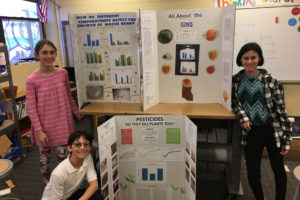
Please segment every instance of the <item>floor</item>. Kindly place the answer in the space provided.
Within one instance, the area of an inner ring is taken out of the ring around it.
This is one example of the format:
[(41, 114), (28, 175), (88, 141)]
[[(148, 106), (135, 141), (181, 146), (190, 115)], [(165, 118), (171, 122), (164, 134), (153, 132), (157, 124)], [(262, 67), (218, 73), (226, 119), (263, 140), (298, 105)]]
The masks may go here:
[[(202, 173), (197, 175), (201, 179), (197, 181), (197, 187), (198, 199), (211, 200), (233, 199), (240, 200), (254, 200), (254, 197), (248, 185), (244, 159), (242, 155), (241, 168), (241, 189), (243, 193), (242, 195), (236, 195), (228, 194), (227, 190), (225, 168), (225, 164), (207, 163), (197, 163), (197, 172)], [(17, 179), (18, 187), (22, 192), (24, 198), (19, 198), (19, 196), (16, 192), (16, 189), (12, 189), (12, 194), (6, 196), (0, 197), (0, 200), (13, 200), (17, 199), (28, 200), (40, 200), (45, 185), (43, 184), (39, 169), (39, 155), (37, 147), (32, 147), (24, 159), (15, 165), (14, 173)], [(263, 157), (261, 171), (262, 169), (262, 182), (265, 195), (265, 198), (269, 200), (274, 200), (275, 189), (273, 174), (269, 162), (268, 157)], [(294, 168), (300, 164), (300, 158), (286, 158), (285, 161), (287, 171), (288, 181), (286, 200), (292, 200), (295, 192), (296, 184), (292, 172)], [(55, 160), (55, 155), (51, 161), (51, 168), (54, 168), (57, 164)], [(0, 190), (6, 187), (3, 181), (1, 179)], [(9, 198), (11, 197), (18, 197), (16, 198)]]

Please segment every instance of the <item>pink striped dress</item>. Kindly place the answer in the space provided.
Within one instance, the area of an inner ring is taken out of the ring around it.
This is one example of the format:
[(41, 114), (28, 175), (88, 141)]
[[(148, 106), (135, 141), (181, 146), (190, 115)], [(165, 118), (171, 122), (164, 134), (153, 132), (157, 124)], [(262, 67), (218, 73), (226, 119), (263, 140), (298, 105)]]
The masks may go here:
[(42, 146), (38, 139), (37, 131), (42, 130), (47, 134), (48, 140), (48, 146), (67, 145), (68, 136), (75, 130), (73, 115), (78, 114), (79, 111), (71, 95), (67, 71), (63, 69), (57, 68), (53, 75), (47, 76), (41, 75), (35, 72), (28, 76), (26, 83), (26, 95), (27, 111), (31, 121), (32, 134), (32, 142), (37, 144), (38, 146)]

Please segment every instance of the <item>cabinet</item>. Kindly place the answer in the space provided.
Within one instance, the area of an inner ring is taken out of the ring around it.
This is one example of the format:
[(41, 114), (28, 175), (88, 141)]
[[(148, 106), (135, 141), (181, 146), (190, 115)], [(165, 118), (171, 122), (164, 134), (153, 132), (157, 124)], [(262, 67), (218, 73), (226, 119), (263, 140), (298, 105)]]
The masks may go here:
[(4, 64), (6, 68), (6, 72), (0, 74), (0, 82), (8, 82), (10, 89), (11, 94), (11, 98), (10, 100), (12, 103), (12, 112), (14, 116), (14, 119), (6, 119), (0, 127), (0, 136), (1, 136), (8, 133), (12, 131), (16, 131), (16, 139), (17, 140), (13, 141), (13, 145), (17, 145), (19, 154), (20, 154), (22, 158), (22, 147), (20, 142), (21, 140), (20, 130), (19, 123), (18, 115), (16, 105), (16, 101), (13, 86), (11, 71), (8, 53), (6, 45), (2, 44), (0, 44), (0, 50), (1, 62), (0, 64), (2, 65)]

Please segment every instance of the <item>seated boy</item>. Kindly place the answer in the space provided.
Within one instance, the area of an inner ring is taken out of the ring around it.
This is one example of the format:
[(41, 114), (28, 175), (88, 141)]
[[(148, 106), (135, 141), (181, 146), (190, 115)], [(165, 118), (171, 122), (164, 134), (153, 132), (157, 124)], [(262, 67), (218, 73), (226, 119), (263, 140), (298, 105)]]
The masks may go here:
[[(53, 171), (51, 175), (49, 183), (47, 184), (43, 193), (42, 200), (74, 200), (72, 199), (81, 200), (97, 200), (101, 200), (102, 198), (100, 191), (98, 189), (98, 184), (97, 177), (92, 158), (90, 154), (92, 147), (92, 136), (87, 133), (83, 131), (77, 131), (70, 135), (68, 139), (68, 150), (71, 154), (57, 166)], [(79, 189), (81, 184), (85, 178), (86, 178), (90, 185), (85, 189)]]

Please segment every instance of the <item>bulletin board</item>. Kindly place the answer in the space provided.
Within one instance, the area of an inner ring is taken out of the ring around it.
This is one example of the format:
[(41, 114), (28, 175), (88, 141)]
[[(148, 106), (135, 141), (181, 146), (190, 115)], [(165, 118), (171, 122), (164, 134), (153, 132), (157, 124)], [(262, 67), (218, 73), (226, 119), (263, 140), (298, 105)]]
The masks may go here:
[(233, 74), (237, 73), (241, 68), (236, 65), (236, 57), (240, 49), (245, 43), (256, 41), (262, 48), (265, 61), (263, 67), (277, 79), (283, 81), (285, 80), (290, 81), (300, 81), (300, 58), (299, 54), (300, 46), (300, 6), (288, 6), (286, 7), (278, 7), (258, 8), (240, 9), (236, 10), (236, 25), (235, 30), (234, 61)]

